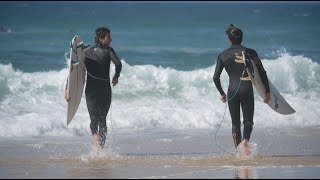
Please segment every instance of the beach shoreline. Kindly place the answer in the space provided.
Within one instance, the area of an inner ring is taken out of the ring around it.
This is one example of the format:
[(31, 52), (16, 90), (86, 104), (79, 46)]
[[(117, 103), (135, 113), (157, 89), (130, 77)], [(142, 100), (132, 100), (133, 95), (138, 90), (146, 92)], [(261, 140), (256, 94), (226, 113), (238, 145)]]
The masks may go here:
[[(243, 178), (315, 178), (319, 177), (320, 161), (320, 147), (315, 140), (320, 137), (319, 133), (316, 128), (288, 129), (284, 131), (255, 129), (252, 143), (259, 148), (253, 150), (253, 157), (248, 157), (227, 154), (219, 149), (215, 144), (212, 130), (185, 130), (153, 129), (131, 132), (119, 130), (114, 136), (113, 143), (110, 139), (106, 148), (97, 152), (92, 151), (90, 135), (81, 137), (72, 137), (64, 139), (52, 137), (22, 138), (14, 140), (1, 140), (0, 178), (118, 178)], [(233, 148), (228, 128), (219, 131), (219, 144), (231, 152)], [(262, 147), (261, 141), (266, 142), (270, 146)]]

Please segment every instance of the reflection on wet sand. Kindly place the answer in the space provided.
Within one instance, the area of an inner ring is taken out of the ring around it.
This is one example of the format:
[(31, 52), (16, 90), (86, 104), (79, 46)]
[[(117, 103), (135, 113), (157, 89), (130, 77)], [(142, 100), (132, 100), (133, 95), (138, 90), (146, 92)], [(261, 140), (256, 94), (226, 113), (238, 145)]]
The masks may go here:
[(248, 167), (242, 167), (240, 168), (236, 168), (235, 170), (235, 174), (234, 179), (255, 179), (257, 178), (255, 174), (254, 172), (253, 174), (253, 169), (252, 169)]

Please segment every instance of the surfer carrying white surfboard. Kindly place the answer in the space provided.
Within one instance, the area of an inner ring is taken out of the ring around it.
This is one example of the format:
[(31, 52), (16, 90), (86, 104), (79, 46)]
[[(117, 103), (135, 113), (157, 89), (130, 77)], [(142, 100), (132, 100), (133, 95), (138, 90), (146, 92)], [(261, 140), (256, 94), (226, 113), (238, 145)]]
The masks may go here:
[[(270, 100), (270, 92), (268, 80), (266, 72), (258, 55), (256, 51), (252, 49), (245, 47), (241, 45), (243, 36), (243, 33), (241, 29), (235, 27), (231, 24), (229, 28), (226, 31), (227, 36), (230, 47), (225, 50), (219, 54), (216, 63), (215, 71), (213, 76), (213, 80), (217, 89), (221, 95), (220, 99), (224, 102), (228, 101), (229, 110), (232, 120), (232, 134), (234, 145), (236, 149), (241, 142), (243, 146), (243, 153), (248, 156), (250, 153), (248, 142), (250, 138), (253, 128), (254, 102), (254, 98), (253, 87), (250, 78), (247, 73), (245, 69), (245, 64), (243, 59), (242, 50), (251, 57), (255, 63), (258, 69), (263, 83), (265, 87), (265, 94), (263, 100), (267, 104)], [(229, 76), (229, 83), (227, 95), (225, 93), (222, 88), (220, 78), (223, 68), (225, 68), (227, 73)], [(240, 107), (241, 106), (243, 114), (243, 139), (241, 134)], [(246, 63), (247, 65), (250, 63)]]
[[(87, 106), (89, 114), (91, 120), (90, 124), (90, 128), (93, 136), (93, 146), (96, 150), (99, 145), (102, 149), (105, 144), (107, 132), (107, 128), (106, 119), (111, 103), (112, 94), (111, 90), (110, 79), (110, 66), (111, 60), (115, 65), (115, 73), (112, 79), (112, 83), (114, 87), (118, 83), (118, 79), (122, 68), (122, 64), (112, 47), (110, 47), (111, 40), (111, 34), (109, 29), (104, 27), (98, 27), (95, 31), (96, 34), (95, 39), (95, 44), (85, 51), (85, 67), (87, 71), (87, 78), (85, 92)], [(65, 97), (67, 102), (69, 99)]]
[(115, 86), (118, 82), (122, 66), (121, 62), (117, 56), (114, 50), (110, 45), (111, 41), (112, 41), (111, 37), (110, 30), (104, 27), (100, 27), (96, 29), (95, 46), (92, 46), (86, 53), (86, 64), (87, 72), (91, 74), (87, 76), (87, 82), (85, 91), (86, 97), (87, 106), (89, 113), (91, 121), (90, 126), (92, 132), (93, 138), (93, 145), (95, 148), (99, 144), (102, 149), (104, 145), (106, 140), (107, 131), (106, 118), (110, 107), (111, 101), (111, 97), (110, 74), (109, 76), (110, 68), (110, 62), (112, 61), (115, 65), (115, 73), (112, 79), (113, 86)]

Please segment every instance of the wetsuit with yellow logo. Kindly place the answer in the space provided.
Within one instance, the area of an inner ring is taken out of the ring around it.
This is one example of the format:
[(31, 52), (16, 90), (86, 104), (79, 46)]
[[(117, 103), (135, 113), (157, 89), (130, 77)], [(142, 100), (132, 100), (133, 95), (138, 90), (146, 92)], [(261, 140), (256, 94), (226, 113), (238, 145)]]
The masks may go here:
[[(250, 136), (253, 128), (254, 102), (254, 96), (252, 84), (249, 77), (247, 73), (244, 69), (245, 65), (243, 61), (242, 50), (251, 57), (255, 63), (257, 67), (262, 80), (266, 88), (266, 93), (270, 93), (269, 88), (268, 80), (267, 76), (260, 59), (257, 54), (255, 50), (247, 48), (241, 45), (237, 45), (233, 44), (227, 49), (220, 53), (217, 59), (216, 65), (215, 72), (213, 76), (213, 80), (217, 88), (221, 95), (226, 95), (222, 88), (220, 78), (223, 68), (225, 68), (227, 73), (229, 76), (229, 83), (228, 92), (227, 96), (229, 109), (232, 120), (232, 133), (235, 146), (238, 146), (242, 139), (241, 135), (240, 106), (241, 106), (243, 114), (243, 123), (244, 127), (243, 132), (243, 139), (250, 140)], [(240, 88), (239, 86), (240, 80), (241, 81)], [(229, 100), (232, 96), (233, 98)]]

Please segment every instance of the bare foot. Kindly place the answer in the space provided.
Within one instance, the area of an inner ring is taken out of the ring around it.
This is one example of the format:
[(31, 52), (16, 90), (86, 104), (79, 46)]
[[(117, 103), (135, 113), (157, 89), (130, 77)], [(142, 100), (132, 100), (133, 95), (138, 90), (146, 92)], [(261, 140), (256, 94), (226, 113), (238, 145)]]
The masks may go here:
[(96, 150), (98, 149), (98, 135), (97, 134), (93, 134), (93, 149)]
[(249, 144), (248, 146), (248, 142), (245, 138), (242, 142), (243, 150), (242, 151), (244, 155), (249, 156), (251, 154)]

